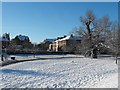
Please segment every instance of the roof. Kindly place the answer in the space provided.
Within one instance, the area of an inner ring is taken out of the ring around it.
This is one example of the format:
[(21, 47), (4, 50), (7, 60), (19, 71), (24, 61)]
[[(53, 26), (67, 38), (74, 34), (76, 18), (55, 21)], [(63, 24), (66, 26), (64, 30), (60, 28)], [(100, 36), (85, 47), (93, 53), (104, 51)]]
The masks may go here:
[(28, 39), (28, 36), (20, 35), (18, 37), (20, 41), (25, 41), (23, 40)]
[(52, 42), (56, 40), (57, 39), (46, 39), (42, 42), (46, 43), (44, 42)]
[(59, 39), (54, 42), (60, 41), (69, 40), (81, 40), (81, 38), (77, 36), (66, 36), (65, 38)]
[(10, 41), (6, 38), (1, 38), (0, 36), (0, 42), (4, 41), (6, 42)]

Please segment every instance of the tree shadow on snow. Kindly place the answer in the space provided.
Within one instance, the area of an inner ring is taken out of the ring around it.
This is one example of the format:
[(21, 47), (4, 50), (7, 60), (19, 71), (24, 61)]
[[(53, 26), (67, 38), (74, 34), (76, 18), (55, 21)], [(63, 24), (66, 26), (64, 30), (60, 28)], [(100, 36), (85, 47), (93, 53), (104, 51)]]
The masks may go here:
[(50, 73), (47, 73), (38, 71), (26, 70), (18, 70), (6, 69), (2, 69), (4, 70), (0, 70), (0, 73), (1, 71), (4, 75), (4, 73), (9, 74), (14, 74), (27, 75), (40, 76), (51, 76), (56, 74), (52, 73), (54, 74)]

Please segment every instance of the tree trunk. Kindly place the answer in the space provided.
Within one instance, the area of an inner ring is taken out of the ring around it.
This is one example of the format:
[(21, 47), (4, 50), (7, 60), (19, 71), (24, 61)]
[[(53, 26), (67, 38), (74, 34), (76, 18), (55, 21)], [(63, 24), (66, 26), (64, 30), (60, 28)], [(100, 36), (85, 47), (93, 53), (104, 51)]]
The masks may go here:
[(92, 56), (91, 54), (92, 58), (97, 58), (97, 48), (95, 48), (97, 47), (93, 48), (92, 52)]
[(118, 59), (117, 61), (118, 55), (116, 53), (116, 65), (117, 63)]
[[(88, 29), (88, 33), (89, 37), (88, 35), (89, 41), (88, 43), (89, 47), (88, 45), (89, 51), (90, 49), (91, 51), (92, 42), (92, 37), (91, 33), (90, 26), (91, 21), (90, 21), (86, 23), (87, 31)], [(89, 54), (87, 55), (91, 56), (91, 52), (90, 50)]]

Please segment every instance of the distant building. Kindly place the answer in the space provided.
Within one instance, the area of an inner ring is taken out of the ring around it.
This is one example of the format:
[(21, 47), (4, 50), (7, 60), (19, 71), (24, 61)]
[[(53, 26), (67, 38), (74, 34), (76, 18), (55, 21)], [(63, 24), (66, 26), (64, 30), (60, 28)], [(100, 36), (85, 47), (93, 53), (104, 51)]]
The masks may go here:
[(15, 40), (17, 45), (22, 45), (24, 42), (29, 43), (30, 41), (28, 36), (22, 35), (18, 35), (13, 39)]
[(22, 35), (18, 35), (10, 41), (10, 48), (14, 48), (16, 50), (31, 49), (33, 45), (32, 45), (28, 36)]
[(5, 33), (1, 36), (3, 37), (0, 37), (0, 44), (2, 48), (3, 49), (7, 48), (9, 46), (10, 38), (10, 34), (9, 33)]
[(56, 39), (46, 39), (41, 43), (37, 45), (37, 46), (40, 52), (41, 51), (47, 51), (49, 49), (49, 45), (53, 43)]
[(2, 45), (2, 49), (6, 48), (9, 44), (9, 40), (6, 38), (4, 38), (0, 37), (0, 45)]
[(49, 51), (53, 51), (58, 52), (58, 51), (69, 52), (73, 52), (77, 50), (78, 48), (79, 46), (80, 48), (81, 42), (81, 38), (79, 37), (75, 37), (77, 36), (69, 35), (71, 36), (66, 36), (62, 38), (59, 39), (59, 37), (57, 41), (56, 39), (52, 44), (49, 45)]
[(42, 42), (45, 43), (51, 43), (55, 41), (57, 39), (46, 39)]

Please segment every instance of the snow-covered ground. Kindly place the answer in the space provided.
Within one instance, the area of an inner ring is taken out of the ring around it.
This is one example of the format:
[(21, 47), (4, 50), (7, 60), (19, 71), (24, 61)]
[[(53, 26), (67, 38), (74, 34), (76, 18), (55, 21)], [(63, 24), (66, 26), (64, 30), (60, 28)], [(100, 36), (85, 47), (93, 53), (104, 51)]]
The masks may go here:
[[(21, 61), (21, 60), (31, 60), (31, 59), (55, 59), (55, 58), (63, 58), (63, 57), (65, 58), (65, 57), (69, 57), (69, 58), (72, 57), (73, 58), (73, 57), (84, 57), (80, 55), (70, 55), (68, 54), (68, 55), (39, 55), (39, 54), (38, 55), (33, 55), (31, 54), (29, 55), (29, 54), (27, 55), (27, 54), (7, 55), (7, 60), (4, 60), (4, 62), (11, 61), (11, 57), (15, 57), (15, 60)], [(2, 61), (0, 60), (0, 64)], [(0, 59), (1, 59), (1, 58)]]
[[(118, 66), (115, 62), (114, 58), (110, 57), (105, 57), (96, 59), (84, 58), (78, 55), (77, 56), (73, 55), (63, 55), (62, 58), (55, 58), (58, 57), (62, 57), (60, 56), (49, 56), (51, 55), (42, 56), (42, 55), (38, 57), (41, 58), (39, 57), (49, 58), (45, 60), (43, 60), (39, 59), (34, 61), (30, 61), (22, 62), (5, 66), (1, 67), (0, 70), (0, 81), (1, 79), (0, 86), (2, 88), (118, 88)], [(53, 59), (48, 59), (52, 57)]]

